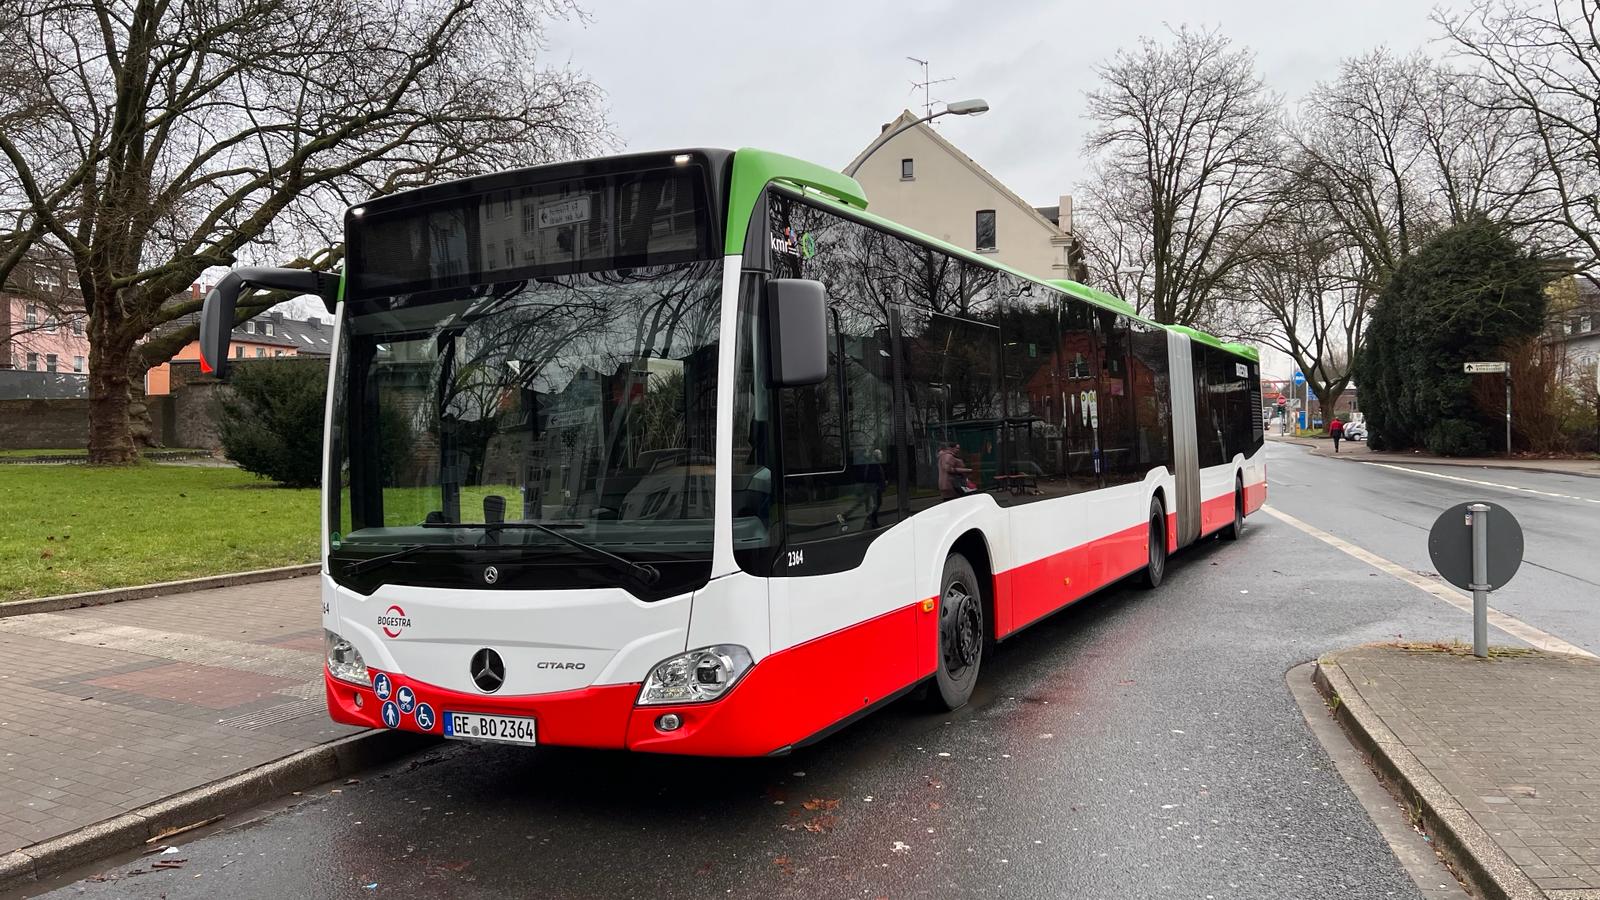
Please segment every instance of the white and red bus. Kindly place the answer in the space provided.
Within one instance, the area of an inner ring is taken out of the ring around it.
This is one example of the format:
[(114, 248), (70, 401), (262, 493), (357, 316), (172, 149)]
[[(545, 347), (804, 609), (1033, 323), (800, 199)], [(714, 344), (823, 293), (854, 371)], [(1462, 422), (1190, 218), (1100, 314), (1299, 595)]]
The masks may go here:
[(201, 325), (205, 363), (220, 370), (242, 286), (317, 292), (338, 318), (326, 416), (322, 586), (330, 715), (339, 722), (464, 738), (706, 755), (774, 755), (811, 741), (920, 686), (944, 708), (965, 704), (995, 641), (1128, 576), (1159, 585), (1170, 553), (1214, 532), (1235, 538), (1265, 495), (1258, 357), (1248, 348), (1140, 318), (1122, 301), (1072, 282), (1041, 280), (875, 217), (853, 179), (792, 158), (746, 148), (621, 156), (475, 177), (376, 199), (347, 211), (343, 276), (270, 269), (237, 270), (209, 296)]

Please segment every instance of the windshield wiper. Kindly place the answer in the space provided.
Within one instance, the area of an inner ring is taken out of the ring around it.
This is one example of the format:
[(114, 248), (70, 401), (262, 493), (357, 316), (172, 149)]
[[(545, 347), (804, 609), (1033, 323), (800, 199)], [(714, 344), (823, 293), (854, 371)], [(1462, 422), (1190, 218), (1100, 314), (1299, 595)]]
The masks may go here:
[(348, 576), (354, 576), (366, 571), (386, 565), (391, 562), (406, 558), (418, 552), (439, 546), (432, 544), (415, 544), (405, 546), (396, 551), (347, 563), (343, 566), (343, 573)]
[(459, 523), (443, 522), (423, 522), (422, 528), (484, 528), (486, 537), (505, 529), (534, 530), (552, 536), (609, 565), (615, 570), (627, 572), (638, 578), (646, 585), (652, 585), (659, 580), (660, 573), (654, 566), (630, 560), (599, 547), (563, 533), (556, 528), (535, 522)]

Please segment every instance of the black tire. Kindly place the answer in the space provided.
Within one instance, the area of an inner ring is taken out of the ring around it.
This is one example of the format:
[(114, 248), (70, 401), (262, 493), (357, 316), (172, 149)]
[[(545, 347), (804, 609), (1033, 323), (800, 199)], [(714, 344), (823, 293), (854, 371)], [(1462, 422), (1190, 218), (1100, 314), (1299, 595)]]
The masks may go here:
[(982, 586), (973, 567), (963, 555), (953, 552), (947, 559), (943, 570), (937, 609), (938, 622), (934, 690), (930, 691), (929, 700), (937, 709), (956, 710), (967, 703), (975, 687), (987, 639)]
[(1166, 516), (1164, 508), (1159, 498), (1152, 498), (1149, 519), (1147, 564), (1138, 581), (1145, 589), (1153, 589), (1159, 586), (1163, 580), (1168, 557)]
[(1234, 498), (1234, 515), (1233, 522), (1222, 531), (1222, 535), (1225, 540), (1238, 541), (1243, 535), (1245, 527), (1244, 498), (1242, 480), (1236, 480), (1236, 488)]

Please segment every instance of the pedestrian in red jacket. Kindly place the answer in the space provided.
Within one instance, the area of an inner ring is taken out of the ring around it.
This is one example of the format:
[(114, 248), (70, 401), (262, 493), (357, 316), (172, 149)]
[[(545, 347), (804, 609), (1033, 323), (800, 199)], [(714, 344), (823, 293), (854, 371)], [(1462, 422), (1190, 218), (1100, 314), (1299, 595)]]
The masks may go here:
[(1339, 443), (1343, 437), (1344, 429), (1344, 425), (1336, 415), (1329, 424), (1329, 433), (1333, 442), (1335, 453), (1339, 453)]

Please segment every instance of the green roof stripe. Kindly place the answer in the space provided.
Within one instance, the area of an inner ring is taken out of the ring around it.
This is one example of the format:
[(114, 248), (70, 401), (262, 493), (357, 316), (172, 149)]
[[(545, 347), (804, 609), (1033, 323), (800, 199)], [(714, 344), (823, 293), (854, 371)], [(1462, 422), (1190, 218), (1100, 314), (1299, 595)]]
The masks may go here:
[(839, 172), (796, 158), (752, 148), (741, 148), (734, 153), (729, 196), (729, 212), (725, 241), (725, 254), (742, 253), (752, 211), (763, 190), (773, 181), (820, 193), (826, 198), (863, 211), (867, 205), (865, 193), (856, 180)]
[(1254, 348), (1239, 343), (1226, 343), (1211, 335), (1186, 326), (1162, 324), (1138, 314), (1134, 306), (1123, 299), (1072, 280), (1042, 278), (925, 234), (871, 212), (865, 192), (855, 179), (838, 172), (789, 156), (751, 148), (740, 148), (734, 155), (724, 253), (737, 254), (743, 251), (750, 218), (756, 201), (769, 183), (776, 182), (815, 193), (817, 199), (846, 207), (855, 216), (873, 223), (888, 231), (937, 247), (953, 256), (1053, 288), (1139, 321), (1190, 336), (1194, 340), (1257, 361), (1260, 357)]

